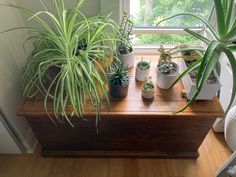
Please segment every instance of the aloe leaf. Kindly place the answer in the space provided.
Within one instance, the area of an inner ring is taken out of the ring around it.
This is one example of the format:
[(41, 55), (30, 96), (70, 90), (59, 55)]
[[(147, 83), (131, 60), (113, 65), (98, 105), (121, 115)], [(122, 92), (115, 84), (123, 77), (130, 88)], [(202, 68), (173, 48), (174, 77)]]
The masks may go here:
[(198, 89), (199, 87), (199, 81), (202, 79), (204, 71), (205, 70), (208, 68), (206, 67), (209, 61), (210, 62), (212, 59), (212, 55), (214, 55), (214, 52), (216, 49), (217, 46), (218, 48), (219, 42), (215, 41), (212, 41), (208, 47), (203, 57), (202, 61), (198, 70), (196, 78), (196, 84)]
[[(179, 113), (183, 111), (187, 108), (195, 101), (201, 90), (203, 86), (203, 85), (208, 78), (208, 77), (211, 72), (215, 62), (213, 61), (210, 63), (208, 63), (208, 67), (204, 73), (202, 78), (199, 82), (199, 86), (197, 88), (196, 86), (196, 91), (193, 96), (184, 107), (177, 111), (176, 113)], [(214, 52), (214, 55), (213, 53), (212, 58), (215, 58), (219, 57), (219, 53), (218, 52)], [(216, 60), (218, 59), (214, 59)]]
[(236, 51), (236, 44), (229, 44), (231, 45), (227, 45), (227, 48), (232, 51)]
[(156, 26), (157, 26), (163, 22), (174, 18), (180, 16), (190, 16), (195, 18), (201, 21), (206, 25), (217, 40), (219, 40), (219, 38), (216, 32), (215, 31), (214, 27), (212, 26), (210, 22), (209, 22), (203, 18), (192, 13), (180, 13), (175, 15), (174, 15), (168, 18), (162, 20), (158, 22)]
[(206, 43), (206, 44), (210, 44), (210, 40), (205, 37), (204, 36), (197, 33), (189, 29), (184, 29), (185, 31), (198, 39)]
[(226, 31), (225, 27), (226, 29), (225, 19), (226, 19), (224, 10), (222, 2), (222, 0), (214, 0), (216, 15), (217, 23), (217, 27), (218, 33), (221, 39), (225, 37), (225, 35), (224, 37)]
[(200, 59), (198, 60), (191, 65), (182, 72), (177, 78), (171, 86), (170, 88), (171, 88), (177, 83), (185, 76), (186, 76), (186, 74), (190, 73), (190, 72), (199, 67), (201, 62), (202, 62), (202, 59)]
[(226, 55), (231, 65), (233, 76), (233, 85), (231, 97), (230, 102), (227, 108), (226, 112), (228, 112), (232, 105), (234, 101), (236, 94), (236, 60), (233, 54), (230, 50), (226, 48), (222, 48), (222, 50)]

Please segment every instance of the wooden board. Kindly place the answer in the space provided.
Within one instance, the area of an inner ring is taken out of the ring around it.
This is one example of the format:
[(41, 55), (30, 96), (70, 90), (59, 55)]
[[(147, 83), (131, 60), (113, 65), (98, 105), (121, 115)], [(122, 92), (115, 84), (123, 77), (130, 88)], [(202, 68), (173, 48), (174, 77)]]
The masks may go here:
[[(196, 158), (198, 155), (198, 149), (208, 132), (216, 117), (223, 117), (224, 113), (217, 98), (215, 98), (211, 101), (198, 101), (193, 104), (183, 112), (178, 114), (173, 113), (186, 104), (187, 100), (181, 97), (182, 84), (180, 83), (170, 90), (162, 90), (157, 88), (153, 102), (143, 101), (141, 95), (141, 83), (134, 80), (134, 70), (130, 69), (131, 74), (128, 97), (121, 99), (111, 98), (111, 105), (109, 109), (106, 104), (102, 104), (101, 119), (98, 136), (95, 127), (95, 113), (87, 102), (86, 107), (86, 117), (90, 121), (84, 121), (76, 117), (72, 119), (74, 129), (67, 124), (59, 124), (56, 126), (51, 122), (44, 110), (44, 105), (42, 100), (38, 99), (25, 101), (21, 106), (18, 114), (22, 116), (26, 117), (43, 148), (43, 155), (48, 156), (52, 156), (107, 157), (134, 157), (177, 158)], [(153, 57), (149, 57), (145, 60), (152, 60), (151, 73), (153, 80), (156, 81), (155, 72), (157, 58)], [(52, 105), (49, 103), (48, 111), (53, 115)], [(68, 106), (67, 113), (71, 113), (71, 108)]]

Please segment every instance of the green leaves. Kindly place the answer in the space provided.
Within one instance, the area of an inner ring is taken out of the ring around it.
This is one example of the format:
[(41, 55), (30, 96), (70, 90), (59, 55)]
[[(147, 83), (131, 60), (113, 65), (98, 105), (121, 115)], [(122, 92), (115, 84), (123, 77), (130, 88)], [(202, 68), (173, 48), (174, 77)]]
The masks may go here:
[(209, 31), (212, 39), (210, 39), (203, 35), (197, 33), (189, 29), (185, 29), (186, 32), (206, 43), (208, 46), (204, 55), (202, 59), (198, 61), (184, 71), (177, 79), (172, 86), (178, 82), (178, 81), (192, 70), (197, 68), (197, 72), (196, 85), (197, 89), (194, 95), (190, 100), (187, 105), (186, 105), (181, 109), (178, 112), (185, 110), (189, 105), (193, 103), (202, 89), (204, 84), (208, 78), (209, 75), (219, 62), (220, 53), (224, 52), (226, 55), (231, 65), (233, 76), (233, 89), (229, 106), (228, 110), (233, 102), (236, 95), (236, 61), (232, 52), (236, 50), (236, 46), (233, 42), (236, 38), (236, 21), (234, 4), (235, 0), (214, 0), (215, 9), (216, 15), (217, 29), (217, 33), (212, 25), (208, 21), (197, 15), (190, 13), (181, 13), (160, 21), (157, 25), (163, 22), (163, 21), (171, 19), (180, 16), (191, 16), (203, 22), (207, 26), (206, 30)]
[(129, 75), (128, 68), (124, 63), (119, 60), (117, 60), (117, 61), (113, 63), (107, 75), (108, 75), (108, 79), (111, 84), (119, 86), (128, 86), (129, 82)]
[(218, 33), (221, 39), (222, 38), (223, 38), (225, 34), (226, 30), (226, 20), (225, 11), (224, 7), (225, 8), (222, 3), (222, 0), (214, 0), (215, 8), (217, 23), (217, 27)]
[[(24, 97), (32, 97), (40, 93), (44, 96), (44, 100), (45, 110), (48, 114), (50, 118), (54, 121), (54, 116), (59, 121), (68, 121), (72, 127), (71, 118), (74, 116), (84, 118), (85, 110), (85, 105), (90, 104), (92, 109), (96, 112), (96, 125), (98, 125), (99, 114), (100, 110), (100, 105), (104, 97), (109, 105), (108, 95), (105, 86), (107, 81), (105, 68), (111, 65), (107, 56), (112, 53), (115, 46), (115, 37), (118, 31), (116, 23), (108, 17), (103, 17), (98, 16), (87, 18), (80, 10), (84, 0), (77, 0), (71, 9), (66, 9), (64, 0), (51, 0), (54, 11), (50, 12), (44, 2), (40, 0), (44, 10), (34, 13), (27, 9), (15, 5), (7, 4), (7, 6), (13, 7), (23, 11), (29, 16), (29, 20), (34, 20), (41, 27), (38, 29), (23, 27), (15, 28), (7, 31), (22, 29), (34, 32), (34, 38), (38, 39), (34, 44), (34, 49), (28, 59), (23, 69), (23, 93)], [(54, 26), (52, 27), (40, 16), (44, 16), (54, 22)], [(53, 113), (48, 111), (48, 104), (51, 101), (53, 105)], [(66, 111), (69, 105), (73, 111), (69, 113)]]

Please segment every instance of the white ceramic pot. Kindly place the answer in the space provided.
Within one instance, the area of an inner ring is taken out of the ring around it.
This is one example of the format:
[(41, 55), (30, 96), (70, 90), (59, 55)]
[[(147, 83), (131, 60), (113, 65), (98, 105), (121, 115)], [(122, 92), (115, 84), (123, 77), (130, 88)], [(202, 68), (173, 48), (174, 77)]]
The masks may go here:
[(137, 66), (136, 68), (135, 76), (136, 80), (137, 80), (142, 82), (146, 80), (145, 79), (149, 77), (150, 70), (150, 66), (149, 68), (145, 70), (140, 70)]
[(224, 129), (225, 135), (225, 139), (229, 147), (232, 151), (235, 151), (236, 149), (236, 106), (235, 106), (231, 108), (228, 113), (225, 119), (225, 124)]
[(164, 74), (160, 72), (158, 68), (156, 68), (157, 73), (156, 82), (157, 86), (161, 88), (162, 89), (166, 89), (170, 88), (170, 87), (174, 82), (178, 76), (179, 74), (179, 67), (176, 63), (172, 63), (176, 66), (177, 70), (177, 72), (173, 74)]
[[(203, 84), (202, 90), (201, 91), (197, 97), (196, 100), (211, 100), (215, 97), (217, 92), (218, 92), (221, 87), (221, 83), (219, 78), (215, 70), (214, 69), (214, 73), (216, 77), (218, 82), (217, 82), (213, 84), (206, 84), (208, 83)], [(193, 82), (189, 75), (188, 74), (184, 76), (182, 80), (183, 86), (186, 92), (186, 95), (187, 99), (191, 99), (195, 93), (196, 91), (196, 84), (194, 83)], [(183, 59), (180, 65), (180, 69), (182, 73), (187, 67), (186, 64), (184, 60)]]
[(122, 60), (127, 67), (128, 65), (128, 68), (130, 68), (134, 66), (134, 62), (135, 58), (133, 50), (131, 53), (127, 54), (122, 54), (118, 53), (117, 55), (121, 62)]
[(151, 90), (153, 91), (147, 91), (149, 92), (143, 91), (142, 92), (142, 97), (146, 99), (150, 99), (154, 98), (155, 90)]

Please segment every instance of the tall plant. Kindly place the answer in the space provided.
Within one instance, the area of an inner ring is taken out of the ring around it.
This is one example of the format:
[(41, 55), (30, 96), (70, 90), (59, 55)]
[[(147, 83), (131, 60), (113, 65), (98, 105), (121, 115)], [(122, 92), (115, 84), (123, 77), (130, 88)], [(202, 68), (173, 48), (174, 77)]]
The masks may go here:
[(220, 66), (219, 64), (219, 60), (221, 53), (225, 53), (230, 64), (232, 69), (233, 77), (233, 85), (231, 99), (227, 111), (228, 111), (232, 104), (236, 95), (236, 61), (232, 51), (236, 50), (236, 44), (232, 42), (236, 40), (236, 23), (235, 10), (234, 6), (235, 2), (234, 0), (214, 0), (214, 3), (216, 15), (216, 30), (213, 26), (209, 21), (195, 14), (191, 13), (180, 13), (168, 18), (161, 21), (156, 25), (158, 25), (164, 21), (180, 16), (190, 16), (197, 19), (201, 21), (206, 25), (206, 29), (211, 37), (211, 40), (205, 36), (195, 32), (189, 29), (185, 29), (186, 32), (192, 35), (207, 44), (207, 48), (203, 57), (193, 64), (188, 68), (178, 77), (176, 81), (173, 85), (177, 83), (180, 79), (193, 70), (197, 68), (196, 85), (197, 89), (194, 95), (186, 105), (181, 109), (178, 112), (185, 110), (188, 106), (192, 104), (199, 94), (204, 84), (212, 71), (216, 66)]
[[(44, 103), (45, 109), (49, 116), (55, 117), (60, 121), (66, 120), (73, 126), (71, 122), (71, 117), (75, 116), (83, 118), (85, 114), (85, 103), (89, 102), (93, 110), (97, 112), (96, 121), (96, 125), (98, 125), (100, 106), (104, 95), (109, 104), (107, 91), (105, 87), (106, 80), (106, 68), (111, 65), (108, 55), (112, 53), (116, 42), (115, 40), (118, 29), (116, 24), (108, 16), (104, 17), (98, 16), (87, 18), (80, 10), (85, 0), (77, 0), (71, 9), (67, 9), (63, 0), (50, 0), (53, 7), (53, 12), (51, 12), (44, 2), (40, 0), (44, 10), (35, 13), (28, 9), (12, 4), (4, 4), (8, 6), (16, 8), (21, 10), (30, 16), (29, 20), (34, 20), (39, 24), (40, 28), (22, 27), (15, 28), (7, 31), (19, 29), (26, 29), (33, 35), (28, 39), (36, 38), (36, 42), (34, 42), (34, 49), (28, 59), (23, 70), (23, 93), (24, 97), (30, 98), (35, 96), (40, 93), (44, 96)], [(51, 27), (40, 15), (45, 15), (54, 24)], [(48, 102), (52, 99), (53, 107), (53, 112), (48, 112)], [(66, 111), (68, 104), (72, 109), (70, 116)]]
[(125, 12), (124, 11), (122, 19), (120, 23), (118, 36), (117, 45), (117, 51), (121, 54), (127, 54), (133, 51), (133, 49), (131, 43), (130, 37), (133, 27), (133, 23), (129, 18), (127, 13)]

